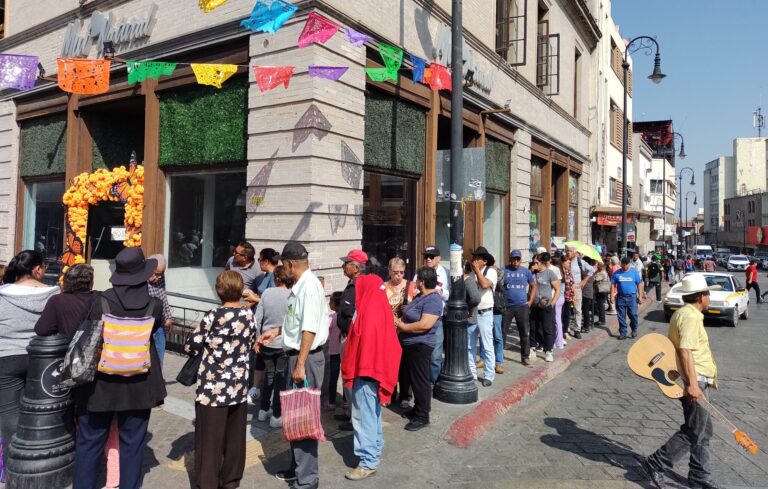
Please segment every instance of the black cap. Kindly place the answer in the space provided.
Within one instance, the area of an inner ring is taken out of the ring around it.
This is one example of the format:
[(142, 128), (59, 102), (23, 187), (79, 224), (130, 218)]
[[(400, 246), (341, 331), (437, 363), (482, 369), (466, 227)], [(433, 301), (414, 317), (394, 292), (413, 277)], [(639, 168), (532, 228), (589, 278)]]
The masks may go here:
[(424, 250), (423, 255), (430, 255), (439, 256), (441, 255), (440, 251), (438, 247), (434, 245), (427, 245)]
[(472, 255), (482, 258), (486, 260), (488, 266), (493, 266), (495, 263), (495, 259), (488, 251), (485, 247), (481, 246), (475, 249)]
[(308, 259), (308, 253), (306, 249), (302, 244), (297, 241), (290, 241), (285, 244), (281, 254), (279, 255), (279, 259), (284, 260), (303, 260)]

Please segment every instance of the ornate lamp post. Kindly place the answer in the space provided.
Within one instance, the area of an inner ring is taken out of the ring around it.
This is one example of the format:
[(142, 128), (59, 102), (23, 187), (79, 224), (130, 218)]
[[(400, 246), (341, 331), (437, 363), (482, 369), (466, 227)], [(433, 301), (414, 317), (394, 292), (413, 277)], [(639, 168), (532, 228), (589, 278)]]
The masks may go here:
[(435, 385), (433, 394), (436, 399), (446, 403), (465, 404), (476, 402), (478, 398), (478, 389), (469, 370), (467, 353), (468, 349), (467, 326), (468, 312), (461, 263), (464, 240), (464, 226), (463, 211), (459, 197), (460, 193), (463, 144), (463, 67), (462, 0), (452, 0), (452, 38), (451, 57), (452, 79), (451, 132), (451, 150), (450, 247), (450, 263), (451, 289), (444, 325), (444, 347), (445, 355), (440, 374)]
[[(662, 241), (664, 249), (664, 253), (666, 256), (666, 226), (667, 222), (666, 201), (666, 161), (663, 165), (662, 201), (663, 226), (662, 229)], [(674, 154), (675, 150), (674, 144), (675, 138), (679, 138), (681, 142), (679, 155), (680, 159), (685, 159), (686, 156), (683, 136), (677, 132), (672, 132), (672, 154)]]
[[(683, 191), (682, 187), (683, 177), (686, 172), (690, 172), (691, 176), (690, 186), (695, 185), (695, 174), (694, 170), (690, 167), (682, 167), (675, 178), (676, 182), (679, 181), (677, 185), (677, 189), (676, 193), (682, 201)], [(682, 244), (682, 229), (679, 225), (678, 228), (679, 250), (681, 253), (683, 249)], [(678, 220), (682, 222), (682, 202), (679, 202), (680, 205), (679, 210)]]
[(621, 256), (626, 256), (627, 244), (627, 201), (628, 197), (627, 186), (627, 164), (629, 120), (627, 116), (627, 100), (628, 94), (627, 90), (628, 72), (630, 66), (628, 60), (628, 56), (630, 52), (635, 52), (642, 49), (650, 54), (652, 46), (655, 46), (654, 70), (648, 77), (655, 85), (659, 83), (667, 76), (661, 72), (660, 61), (659, 46), (657, 42), (654, 38), (647, 36), (638, 36), (628, 42), (624, 54), (623, 64), (622, 62), (624, 87), (623, 100), (623, 114), (625, 118), (623, 122), (622, 178), (622, 187), (623, 191), (622, 200), (622, 218), (621, 222), (622, 240), (622, 246), (620, 252)]
[[(686, 193), (685, 198), (685, 212), (686, 226), (690, 224), (688, 217), (688, 198), (691, 193), (694, 197), (693, 200), (693, 205), (697, 206), (697, 195), (695, 191), (691, 190)], [(688, 240), (686, 236), (685, 245), (686, 253), (689, 252)], [(695, 230), (695, 225), (694, 228)]]

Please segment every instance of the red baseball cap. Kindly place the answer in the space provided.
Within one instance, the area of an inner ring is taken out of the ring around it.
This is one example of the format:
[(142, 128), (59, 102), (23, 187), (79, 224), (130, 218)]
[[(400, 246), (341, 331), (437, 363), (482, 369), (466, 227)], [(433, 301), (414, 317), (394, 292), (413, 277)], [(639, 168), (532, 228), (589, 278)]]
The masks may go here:
[(368, 259), (368, 255), (364, 251), (357, 249), (353, 249), (346, 256), (339, 258), (345, 263), (352, 261), (357, 262), (363, 264), (367, 263)]

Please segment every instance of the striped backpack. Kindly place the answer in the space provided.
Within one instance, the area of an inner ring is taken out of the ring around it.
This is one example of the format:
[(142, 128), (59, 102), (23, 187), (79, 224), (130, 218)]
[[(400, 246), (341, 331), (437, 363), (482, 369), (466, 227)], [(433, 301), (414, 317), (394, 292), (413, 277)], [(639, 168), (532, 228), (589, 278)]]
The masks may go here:
[(147, 373), (151, 365), (150, 356), (150, 341), (155, 320), (152, 315), (155, 305), (155, 299), (151, 298), (143, 317), (129, 318), (111, 315), (105, 300), (102, 307), (103, 336), (103, 345), (97, 371), (105, 374), (118, 375), (127, 377)]

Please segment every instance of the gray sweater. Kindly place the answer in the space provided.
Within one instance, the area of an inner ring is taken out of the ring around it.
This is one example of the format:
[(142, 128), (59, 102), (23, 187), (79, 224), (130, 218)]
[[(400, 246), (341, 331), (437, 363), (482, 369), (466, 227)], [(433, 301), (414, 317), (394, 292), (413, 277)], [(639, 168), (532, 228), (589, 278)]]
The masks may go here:
[(0, 287), (0, 357), (27, 354), (26, 348), (31, 338), (35, 336), (34, 327), (42, 312), (45, 305), (50, 298), (60, 292), (59, 287), (38, 288), (7, 284)]
[[(291, 291), (289, 289), (281, 287), (275, 287), (265, 290), (257, 307), (254, 316), (254, 322), (260, 334), (270, 329), (281, 327), (287, 311), (287, 301)], [(270, 342), (268, 347), (282, 349), (283, 347), (282, 334)]]

